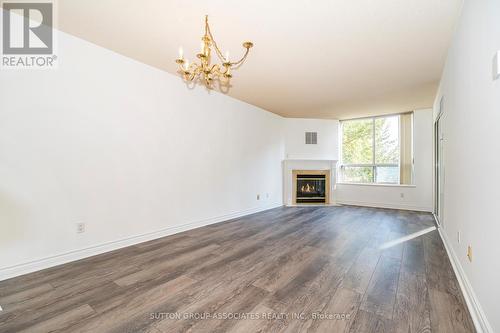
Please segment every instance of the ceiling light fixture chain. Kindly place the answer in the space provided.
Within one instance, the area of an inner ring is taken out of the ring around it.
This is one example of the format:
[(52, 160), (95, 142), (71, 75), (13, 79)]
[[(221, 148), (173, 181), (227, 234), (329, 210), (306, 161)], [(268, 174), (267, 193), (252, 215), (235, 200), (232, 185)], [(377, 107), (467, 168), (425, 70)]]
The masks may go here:
[[(196, 78), (202, 79), (207, 87), (211, 89), (213, 80), (216, 79), (222, 84), (228, 86), (232, 76), (231, 69), (236, 69), (244, 62), (248, 55), (249, 49), (254, 46), (252, 42), (244, 42), (242, 46), (246, 49), (242, 58), (236, 62), (229, 62), (229, 55), (223, 56), (221, 51), (212, 35), (208, 21), (208, 14), (205, 17), (205, 33), (201, 40), (202, 40), (200, 53), (197, 54), (197, 58), (201, 59), (199, 63), (191, 63), (183, 57), (182, 47), (179, 50), (179, 58), (176, 59), (176, 63), (179, 65), (180, 71), (186, 81), (192, 81)], [(215, 50), (215, 53), (222, 63), (222, 67), (218, 64), (211, 65), (211, 49), (212, 45)]]

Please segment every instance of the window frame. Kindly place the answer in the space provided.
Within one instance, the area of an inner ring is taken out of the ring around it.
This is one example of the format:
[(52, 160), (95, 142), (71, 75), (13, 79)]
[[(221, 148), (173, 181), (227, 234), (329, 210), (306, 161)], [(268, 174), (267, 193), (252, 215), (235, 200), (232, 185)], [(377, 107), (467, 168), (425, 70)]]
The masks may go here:
[[(383, 118), (398, 117), (398, 149), (401, 153), (401, 120), (400, 116), (406, 113), (398, 113), (394, 114), (390, 114), (355, 118), (340, 120), (340, 133), (339, 137), (340, 145), (340, 157), (341, 161), (339, 166), (341, 183), (350, 184), (385, 185), (401, 185), (401, 175), (398, 176), (398, 182), (395, 183), (391, 182), (376, 182), (377, 176), (377, 167), (396, 167), (401, 171), (401, 157), (399, 153), (398, 158), (398, 163), (375, 163), (376, 155), (376, 138), (375, 123), (376, 119)], [(345, 122), (360, 120), (365, 120), (369, 118), (372, 122), (372, 163), (343, 163), (343, 127)], [(344, 171), (346, 167), (366, 167), (372, 169), (372, 176), (371, 182), (361, 182), (349, 181), (344, 179)]]

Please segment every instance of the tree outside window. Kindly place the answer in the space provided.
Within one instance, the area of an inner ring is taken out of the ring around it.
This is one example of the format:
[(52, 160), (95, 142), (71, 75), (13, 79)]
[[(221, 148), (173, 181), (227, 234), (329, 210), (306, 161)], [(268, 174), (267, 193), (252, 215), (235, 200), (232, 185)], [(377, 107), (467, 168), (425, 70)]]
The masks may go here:
[(342, 181), (356, 183), (383, 183), (398, 184), (400, 181), (400, 144), (399, 140), (400, 116), (398, 115), (386, 116), (342, 121), (341, 172)]

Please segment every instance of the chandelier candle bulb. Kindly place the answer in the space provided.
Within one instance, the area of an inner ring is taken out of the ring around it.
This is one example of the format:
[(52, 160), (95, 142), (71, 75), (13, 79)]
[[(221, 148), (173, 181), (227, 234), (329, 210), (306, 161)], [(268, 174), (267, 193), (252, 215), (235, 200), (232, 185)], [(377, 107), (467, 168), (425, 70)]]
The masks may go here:
[[(183, 78), (187, 81), (202, 81), (207, 88), (211, 89), (213, 82), (218, 82), (219, 87), (222, 89), (222, 87), (229, 89), (230, 86), (229, 79), (232, 78), (231, 68), (237, 68), (246, 60), (249, 50), (253, 46), (253, 42), (244, 42), (243, 46), (245, 50), (242, 58), (235, 62), (230, 62), (229, 57), (229, 52), (226, 52), (224, 56), (213, 37), (208, 22), (208, 16), (205, 16), (205, 33), (201, 39), (200, 49), (200, 53), (196, 55), (199, 60), (189, 65), (189, 61), (184, 58), (182, 47), (179, 50), (179, 58), (174, 61), (178, 64)], [(222, 64), (211, 64), (211, 51), (214, 50), (217, 57)]]

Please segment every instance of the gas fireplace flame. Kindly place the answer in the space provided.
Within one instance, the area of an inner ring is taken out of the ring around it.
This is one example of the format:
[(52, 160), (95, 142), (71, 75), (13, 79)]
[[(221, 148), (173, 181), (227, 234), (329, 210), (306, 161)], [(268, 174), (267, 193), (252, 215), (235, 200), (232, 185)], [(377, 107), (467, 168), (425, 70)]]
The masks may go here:
[(309, 193), (315, 191), (315, 189), (314, 185), (312, 185), (306, 184), (304, 187), (304, 184), (301, 188), (301, 191), (307, 193)]

